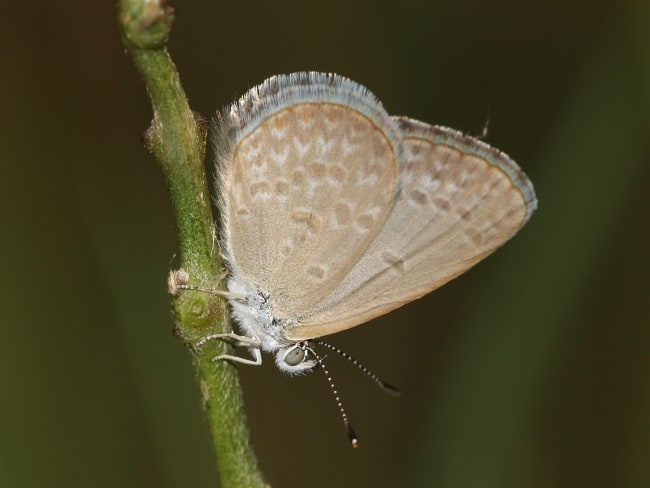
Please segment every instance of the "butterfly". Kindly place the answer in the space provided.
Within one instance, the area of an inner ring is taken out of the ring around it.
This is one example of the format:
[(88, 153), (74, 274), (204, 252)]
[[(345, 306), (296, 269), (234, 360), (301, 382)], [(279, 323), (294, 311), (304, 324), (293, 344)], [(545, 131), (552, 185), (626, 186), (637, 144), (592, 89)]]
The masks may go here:
[[(324, 366), (314, 344), (326, 345), (318, 338), (355, 327), (424, 296), (469, 269), (514, 236), (530, 218), (538, 204), (532, 184), (512, 158), (481, 141), (445, 127), (433, 126), (410, 118), (390, 116), (368, 89), (340, 75), (309, 72), (272, 76), (218, 114), (213, 125), (213, 141), (216, 157), (216, 182), (221, 250), (228, 272), (226, 295), (240, 333), (216, 334), (201, 340), (228, 339), (251, 350), (252, 359), (231, 355), (215, 357), (246, 364), (262, 364), (262, 351), (274, 354), (278, 369), (290, 374), (303, 373)], [(353, 445), (356, 439), (342, 411)]]

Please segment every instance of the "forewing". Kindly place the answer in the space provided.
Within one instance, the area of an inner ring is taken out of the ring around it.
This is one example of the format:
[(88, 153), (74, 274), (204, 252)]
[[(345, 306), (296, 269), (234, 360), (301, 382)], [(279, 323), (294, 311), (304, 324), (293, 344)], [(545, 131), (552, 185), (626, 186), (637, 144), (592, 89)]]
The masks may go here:
[(336, 289), (373, 240), (390, 210), (396, 189), (399, 142), (394, 124), (376, 99), (364, 88), (344, 78), (308, 73), (276, 77), (253, 89), (221, 117), (217, 127), (219, 156), (218, 171), (225, 257), (233, 271), (248, 284), (269, 294), (276, 317), (293, 319), (310, 313)]
[(394, 118), (403, 136), (403, 161), (400, 168), (400, 188), (396, 203), (384, 225), (365, 254), (330, 297), (299, 325), (290, 329), (287, 335), (291, 340), (301, 340), (325, 335), (353, 327), (397, 308), (434, 290), (465, 271), (509, 240), (529, 219), (537, 204), (532, 184), (516, 164), (506, 155), (482, 142), (447, 128), (435, 127), (408, 118)]

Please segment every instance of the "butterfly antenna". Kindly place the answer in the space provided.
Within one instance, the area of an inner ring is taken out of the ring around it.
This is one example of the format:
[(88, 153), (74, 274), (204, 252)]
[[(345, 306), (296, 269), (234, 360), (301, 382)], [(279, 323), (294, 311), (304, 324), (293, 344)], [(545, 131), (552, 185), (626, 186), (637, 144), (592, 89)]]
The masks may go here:
[(340, 396), (329, 372), (325, 366), (321, 357), (311, 348), (307, 346), (307, 349), (315, 358), (326, 377), (332, 391), (339, 410), (349, 439), (353, 448), (358, 447), (358, 438), (353, 428), (346, 412), (343, 406)]
[(384, 381), (377, 375), (361, 363), (337, 347), (322, 341), (313, 341), (317, 344), (333, 351), (349, 361), (358, 368), (380, 387), (382, 389), (392, 395), (397, 396), (401, 395), (400, 390)]

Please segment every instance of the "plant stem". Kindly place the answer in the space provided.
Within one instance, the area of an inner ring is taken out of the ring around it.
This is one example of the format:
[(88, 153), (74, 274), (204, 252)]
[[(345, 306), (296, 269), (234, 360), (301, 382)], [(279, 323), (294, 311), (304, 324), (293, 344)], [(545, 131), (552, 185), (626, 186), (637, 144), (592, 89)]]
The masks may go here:
[(192, 284), (213, 288), (219, 287), (222, 265), (216, 243), (204, 164), (207, 129), (203, 118), (195, 116), (191, 111), (177, 72), (166, 48), (166, 44), (174, 18), (174, 10), (162, 0), (120, 0), (119, 19), (125, 45), (145, 83), (153, 109), (153, 121), (145, 136), (147, 146), (159, 163), (167, 181), (174, 210), (180, 239), (181, 270), (170, 274), (170, 288), (176, 323), (175, 333), (190, 349), (214, 445), (221, 487), (262, 487), (264, 482), (250, 445), (242, 394), (236, 369), (230, 362), (213, 362), (212, 357), (229, 352), (230, 347), (222, 341), (213, 341), (200, 348), (192, 346), (203, 336), (231, 330), (224, 299), (216, 295), (199, 291), (178, 291), (178, 284)]

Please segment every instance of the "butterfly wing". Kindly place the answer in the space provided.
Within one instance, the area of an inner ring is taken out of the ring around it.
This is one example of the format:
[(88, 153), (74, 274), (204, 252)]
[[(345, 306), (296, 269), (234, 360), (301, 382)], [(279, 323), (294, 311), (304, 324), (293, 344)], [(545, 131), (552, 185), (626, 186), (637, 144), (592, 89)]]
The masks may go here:
[(433, 126), (407, 118), (397, 117), (394, 121), (402, 134), (403, 157), (400, 169), (400, 186), (396, 202), (382, 228), (364, 255), (332, 294), (299, 324), (289, 329), (286, 336), (292, 340), (303, 340), (326, 335), (353, 327), (397, 308), (434, 290), (467, 270), (506, 242), (528, 221), (537, 204), (532, 184), (516, 164), (506, 155), (482, 142), (450, 129)]
[(273, 77), (249, 92), (220, 116), (216, 126), (217, 173), (222, 224), (222, 249), (232, 274), (255, 289), (267, 293), (272, 301), (275, 317), (296, 318), (308, 315), (337, 288), (374, 239), (390, 210), (394, 198), (400, 153), (399, 136), (393, 122), (373, 95), (360, 85), (339, 76), (310, 73)]

